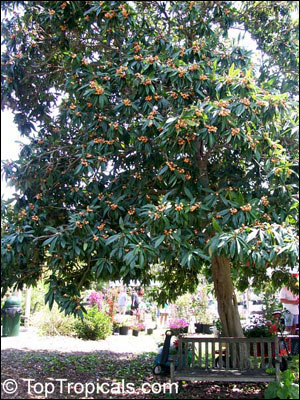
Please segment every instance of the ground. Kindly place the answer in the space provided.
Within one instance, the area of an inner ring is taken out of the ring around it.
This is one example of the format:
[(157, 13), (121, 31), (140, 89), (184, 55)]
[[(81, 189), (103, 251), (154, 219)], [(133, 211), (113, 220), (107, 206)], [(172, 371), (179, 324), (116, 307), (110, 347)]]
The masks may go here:
[[(46, 398), (61, 399), (65, 398), (74, 399), (126, 398), (133, 399), (147, 399), (174, 398), (170, 395), (168, 384), (169, 380), (168, 376), (154, 376), (152, 371), (157, 350), (157, 343), (163, 341), (164, 330), (156, 330), (154, 335), (139, 334), (139, 337), (127, 336), (112, 336), (102, 341), (85, 341), (78, 339), (66, 337), (39, 337), (34, 332), (21, 333), (19, 337), (2, 338), (1, 365), (2, 397), (6, 399), (37, 399)], [(181, 389), (176, 398), (214, 399), (239, 398), (263, 398), (264, 385), (224, 384), (194, 383), (192, 384), (183, 384)], [(142, 393), (142, 386), (146, 384), (145, 389), (152, 392), (148, 394)], [(90, 393), (97, 385), (101, 393)], [(18, 389), (13, 393), (15, 388), (13, 380), (17, 381)], [(126, 390), (126, 386), (129, 382), (133, 385)], [(46, 387), (47, 382), (48, 394), (45, 393)], [(109, 394), (101, 392), (109, 390)], [(162, 392), (156, 393), (160, 388)]]

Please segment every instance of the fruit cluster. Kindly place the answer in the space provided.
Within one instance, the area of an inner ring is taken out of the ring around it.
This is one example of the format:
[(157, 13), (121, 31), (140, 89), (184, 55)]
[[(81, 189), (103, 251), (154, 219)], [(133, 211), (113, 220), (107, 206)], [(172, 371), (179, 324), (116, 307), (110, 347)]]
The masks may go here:
[(249, 106), (250, 104), (250, 101), (245, 97), (241, 99), (240, 102), (245, 105), (246, 110)]
[(132, 215), (136, 214), (134, 213), (136, 212), (134, 207), (130, 206), (129, 211), (128, 209), (128, 214), (132, 216)]
[(153, 110), (147, 117), (148, 120), (152, 120), (155, 118), (155, 114), (156, 116), (158, 112), (155, 110)]
[(195, 203), (192, 207), (191, 205), (190, 209), (191, 212), (195, 211), (195, 210), (200, 208), (201, 204), (202, 203), (199, 202)]
[(224, 108), (228, 107), (228, 102), (223, 100), (219, 100), (221, 101), (214, 101), (214, 105), (220, 108)]
[(177, 130), (181, 128), (185, 129), (187, 128), (187, 124), (184, 119), (179, 118), (176, 125), (175, 124), (175, 129)]
[(220, 112), (217, 114), (220, 116), (226, 116), (230, 114), (230, 110), (225, 108), (221, 108)]
[(116, 73), (119, 77), (124, 78), (126, 77), (126, 73), (125, 71), (129, 68), (126, 66), (120, 66), (120, 68), (118, 69), (116, 69)]
[(141, 142), (146, 143), (148, 142), (148, 138), (145, 136), (141, 136), (136, 139)]
[(208, 78), (205, 74), (201, 74), (200, 76), (200, 80), (203, 81), (209, 80), (208, 79)]
[(126, 107), (130, 107), (131, 105), (131, 101), (129, 99), (125, 99), (124, 98), (123, 103)]
[(243, 206), (240, 207), (242, 211), (246, 212), (250, 212), (252, 208), (252, 206), (248, 203), (247, 205)]
[(175, 210), (178, 211), (182, 211), (183, 209), (183, 203), (178, 204), (180, 205), (176, 204), (175, 205)]
[(208, 125), (204, 124), (205, 128), (207, 128), (208, 132), (211, 133), (211, 132), (215, 133), (217, 131), (217, 127), (210, 125)]
[(237, 136), (239, 134), (240, 130), (240, 128), (231, 128), (231, 136)]
[(264, 196), (261, 198), (261, 202), (264, 206), (268, 206), (269, 204), (268, 197), (266, 196)]

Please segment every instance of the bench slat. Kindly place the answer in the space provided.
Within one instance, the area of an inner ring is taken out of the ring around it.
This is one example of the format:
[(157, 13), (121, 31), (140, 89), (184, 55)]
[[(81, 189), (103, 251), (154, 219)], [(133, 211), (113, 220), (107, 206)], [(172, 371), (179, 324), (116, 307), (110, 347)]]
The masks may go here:
[(218, 337), (220, 338), (212, 337), (202, 337), (194, 335), (185, 335), (187, 336), (182, 336), (181, 339), (184, 343), (185, 341), (192, 342), (198, 342), (200, 341), (204, 343), (205, 342), (219, 342), (221, 339), (224, 344), (225, 342), (232, 343), (244, 343), (248, 341), (253, 342), (259, 342), (263, 341), (264, 343), (267, 342), (273, 342), (274, 338), (273, 337), (261, 338), (243, 338), (237, 337), (239, 338), (231, 337)]
[(184, 365), (185, 363), (185, 368), (189, 367), (188, 366), (188, 343), (189, 342), (185, 343), (184, 349), (185, 353), (185, 361)]
[(179, 369), (182, 369), (183, 368), (182, 361), (182, 341), (180, 338), (179, 341), (178, 349), (179, 355)]
[(266, 367), (265, 362), (265, 343), (261, 342), (260, 341), (260, 346), (261, 360), (261, 364), (264, 369)]
[(212, 342), (212, 368), (215, 368), (215, 357), (216, 359), (215, 352), (215, 342)]
[(232, 345), (232, 367), (235, 368), (236, 368), (237, 364), (237, 353), (236, 349), (237, 345), (238, 344), (234, 343)]
[(230, 347), (229, 343), (226, 343), (226, 369), (229, 369), (230, 367), (229, 361), (230, 351)]
[(219, 342), (219, 368), (222, 369), (223, 367), (223, 361), (222, 346), (222, 342)]
[[(267, 374), (264, 369), (266, 368), (265, 355), (269, 357), (270, 363), (275, 351), (275, 358), (279, 361), (279, 345), (277, 337), (265, 338), (231, 338), (223, 337), (215, 338), (199, 337), (187, 335), (179, 337), (178, 353), (179, 363), (178, 369), (174, 372), (172, 369), (172, 381), (177, 380), (186, 380), (240, 382), (270, 382), (275, 380), (279, 381), (279, 363), (276, 363), (276, 375), (271, 375)], [(192, 360), (189, 365), (189, 346), (191, 349)], [(209, 360), (209, 355), (213, 356), (211, 366)], [(216, 366), (216, 355), (219, 359), (219, 363)], [(223, 361), (223, 347), (225, 351), (225, 356)], [(258, 356), (263, 357), (260, 364)], [(196, 360), (196, 352), (198, 356), (198, 360)], [(250, 358), (255, 360), (251, 363)]]
[(257, 353), (257, 343), (253, 343), (253, 347), (254, 361), (254, 368), (255, 370), (258, 366)]
[[(268, 343), (268, 355), (269, 363), (271, 363), (272, 357), (272, 349), (271, 345), (272, 347), (271, 343)], [(264, 359), (263, 355), (264, 357), (264, 353), (262, 353), (262, 356)]]
[(253, 363), (251, 362), (250, 355), (250, 342), (247, 342), (246, 345), (247, 349), (246, 347), (246, 357), (249, 368), (250, 369), (254, 369)]
[(192, 342), (192, 368), (195, 367), (195, 344), (196, 343)]
[(221, 370), (215, 369), (207, 370), (197, 368), (193, 369), (185, 369), (179, 372), (175, 371), (174, 378), (178, 380), (183, 380), (214, 381), (237, 382), (270, 382), (275, 380), (275, 376), (265, 373), (260, 370), (250, 370), (246, 371), (234, 370)]
[(198, 348), (199, 352), (199, 365), (201, 369), (202, 366), (202, 344), (203, 343), (199, 342), (199, 350)]

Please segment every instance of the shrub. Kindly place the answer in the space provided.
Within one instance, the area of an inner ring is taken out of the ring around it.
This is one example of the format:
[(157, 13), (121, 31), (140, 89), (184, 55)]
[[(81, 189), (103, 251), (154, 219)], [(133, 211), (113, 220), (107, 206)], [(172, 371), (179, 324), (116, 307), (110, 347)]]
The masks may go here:
[(38, 329), (39, 334), (46, 336), (55, 336), (59, 335), (64, 336), (75, 336), (74, 325), (76, 319), (72, 316), (66, 316), (58, 310), (58, 307), (54, 305), (51, 312), (48, 307), (44, 307), (38, 312), (34, 314), (31, 319), (31, 325)]
[(84, 316), (84, 318), (75, 322), (75, 330), (79, 338), (86, 340), (95, 340), (104, 339), (112, 334), (112, 324), (109, 316), (102, 312), (98, 311), (97, 306), (90, 308)]
[(265, 399), (272, 399), (276, 398), (283, 399), (295, 399), (299, 398), (299, 385), (294, 383), (295, 375), (291, 370), (287, 370), (282, 372), (280, 378), (280, 382), (271, 382), (265, 391), (264, 396)]

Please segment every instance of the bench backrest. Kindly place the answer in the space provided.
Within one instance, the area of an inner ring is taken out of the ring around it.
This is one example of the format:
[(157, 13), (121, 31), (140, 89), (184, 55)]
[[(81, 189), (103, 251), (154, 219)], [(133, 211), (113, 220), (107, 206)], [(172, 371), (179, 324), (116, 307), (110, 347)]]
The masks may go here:
[(279, 359), (279, 345), (277, 337), (259, 338), (247, 338), (225, 337), (213, 338), (201, 337), (194, 335), (180, 335), (178, 343), (178, 369), (199, 367), (206, 369), (216, 368), (223, 369), (238, 369), (242, 370), (247, 369), (264, 369), (272, 367), (271, 362), (272, 358)]

